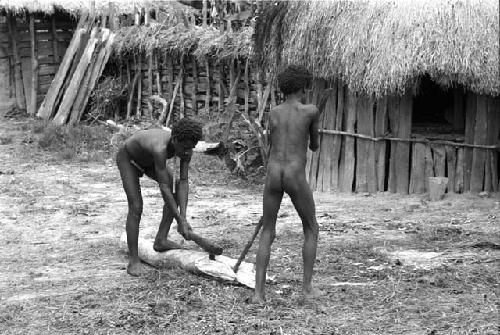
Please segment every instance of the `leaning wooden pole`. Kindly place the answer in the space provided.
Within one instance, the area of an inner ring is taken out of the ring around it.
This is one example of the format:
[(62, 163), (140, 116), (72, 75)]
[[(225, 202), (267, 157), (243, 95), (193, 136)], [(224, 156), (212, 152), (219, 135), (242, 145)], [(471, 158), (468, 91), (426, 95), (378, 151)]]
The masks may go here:
[(79, 48), (82, 37), (86, 30), (83, 28), (75, 30), (73, 37), (63, 59), (44, 99), (38, 110), (37, 116), (44, 119), (49, 119), (52, 115), (54, 113), (56, 101), (59, 92), (63, 86), (75, 55)]
[(94, 28), (91, 34), (91, 36), (73, 75), (56, 114), (51, 122), (56, 125), (60, 125), (64, 124), (67, 120), (73, 104), (77, 96), (83, 78), (91, 60), (92, 55), (96, 46), (97, 40), (95, 36), (97, 32), (97, 28)]

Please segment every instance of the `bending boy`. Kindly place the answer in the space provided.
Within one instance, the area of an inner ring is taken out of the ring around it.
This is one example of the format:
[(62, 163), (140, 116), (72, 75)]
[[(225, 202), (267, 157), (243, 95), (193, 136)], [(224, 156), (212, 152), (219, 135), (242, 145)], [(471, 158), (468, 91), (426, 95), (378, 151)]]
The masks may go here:
[(296, 66), (290, 66), (278, 76), (279, 89), (285, 94), (285, 101), (271, 110), (270, 115), (270, 151), (263, 200), (263, 226), (257, 254), (256, 277), (256, 284), (252, 302), (261, 302), (265, 300), (265, 284), (267, 267), (269, 262), (271, 246), (275, 238), (277, 214), (285, 191), (290, 197), (292, 202), (302, 221), (304, 236), (303, 253), (303, 285), (302, 290), (305, 297), (315, 296), (320, 292), (312, 289), (313, 266), (316, 258), (318, 231), (318, 226), (315, 216), (315, 205), (312, 193), (306, 179), (305, 170), (308, 141), (310, 150), (316, 151), (319, 146), (318, 124), (319, 114), (316, 106), (304, 104), (305, 90), (313, 76), (306, 69)]
[[(126, 224), (127, 241), (129, 252), (129, 263), (126, 271), (133, 276), (140, 276), (143, 271), (142, 265), (138, 255), (138, 243), (139, 225), (143, 208), (143, 202), (139, 180), (144, 174), (158, 182), (164, 202), (162, 219), (154, 243), (154, 249), (159, 252), (181, 247), (167, 238), (174, 217), (176, 219), (178, 232), (187, 240), (192, 230), (186, 219), (186, 208), (188, 200), (188, 169), (192, 154), (192, 150), (202, 138), (202, 129), (200, 124), (196, 121), (184, 118), (173, 125), (171, 133), (162, 129), (152, 129), (138, 131), (128, 138), (118, 152), (116, 160), (128, 202), (128, 212)], [(171, 170), (166, 164), (166, 160), (175, 156), (180, 157), (180, 179), (177, 184), (175, 194), (173, 187), (173, 174)]]

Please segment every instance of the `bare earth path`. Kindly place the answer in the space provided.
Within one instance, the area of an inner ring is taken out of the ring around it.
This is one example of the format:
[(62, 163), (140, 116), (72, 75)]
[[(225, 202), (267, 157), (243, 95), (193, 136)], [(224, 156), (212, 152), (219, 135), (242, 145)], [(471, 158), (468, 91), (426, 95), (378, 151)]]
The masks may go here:
[[(471, 195), (449, 196), (438, 202), (427, 202), (423, 196), (315, 194), (318, 221), (321, 226), (315, 282), (327, 294), (316, 302), (305, 302), (300, 298), (302, 237), (300, 221), (287, 197), (284, 201), (278, 220), (278, 236), (273, 248), (270, 270), (275, 279), (268, 287), (268, 303), (264, 306), (249, 306), (243, 301), (251, 292), (247, 289), (197, 276), (175, 268), (157, 269), (145, 278), (132, 278), (125, 273), (127, 254), (119, 245), (126, 214), (126, 201), (112, 157), (103, 162), (56, 161), (52, 153), (39, 150), (30, 133), (29, 121), (0, 119), (0, 245), (0, 334), (7, 334), (262, 334), (497, 334), (499, 330), (498, 315), (500, 222), (500, 196), (496, 194), (484, 199)], [(240, 181), (223, 171), (208, 171), (193, 163), (189, 214), (192, 226), (202, 234), (223, 244), (226, 255), (237, 257), (251, 233), (261, 213), (261, 185), (253, 185)], [(145, 205), (142, 226), (155, 228), (160, 220), (162, 200), (155, 184), (150, 180), (143, 179)], [(248, 256), (248, 261), (255, 261), (255, 245)]]

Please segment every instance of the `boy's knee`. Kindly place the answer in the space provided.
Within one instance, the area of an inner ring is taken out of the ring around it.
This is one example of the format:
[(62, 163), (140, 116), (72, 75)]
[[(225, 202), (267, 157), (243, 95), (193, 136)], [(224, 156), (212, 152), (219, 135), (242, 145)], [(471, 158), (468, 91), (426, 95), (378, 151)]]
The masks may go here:
[(309, 235), (310, 235), (315, 238), (317, 238), (319, 234), (319, 226), (316, 221), (312, 222), (304, 223), (303, 227), (304, 233), (304, 234)]
[(134, 216), (139, 217), (142, 215), (143, 207), (143, 206), (142, 202), (136, 201), (137, 202), (133, 202), (129, 203), (129, 213)]

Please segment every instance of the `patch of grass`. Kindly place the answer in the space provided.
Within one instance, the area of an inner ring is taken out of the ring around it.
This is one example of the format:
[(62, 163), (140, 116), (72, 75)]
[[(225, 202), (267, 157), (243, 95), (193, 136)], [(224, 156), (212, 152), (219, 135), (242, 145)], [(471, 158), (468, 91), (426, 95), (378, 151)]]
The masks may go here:
[(111, 156), (112, 148), (110, 141), (111, 132), (108, 128), (97, 126), (93, 126), (79, 125), (74, 127), (64, 126), (56, 126), (50, 124), (36, 124), (33, 128), (33, 132), (39, 134), (38, 142), (38, 146), (43, 149), (55, 153), (58, 158), (65, 160), (71, 160), (78, 159), (81, 161), (102, 161)]
[(4, 137), (0, 137), (0, 145), (4, 145), (11, 144), (13, 141), (13, 137), (5, 136)]

